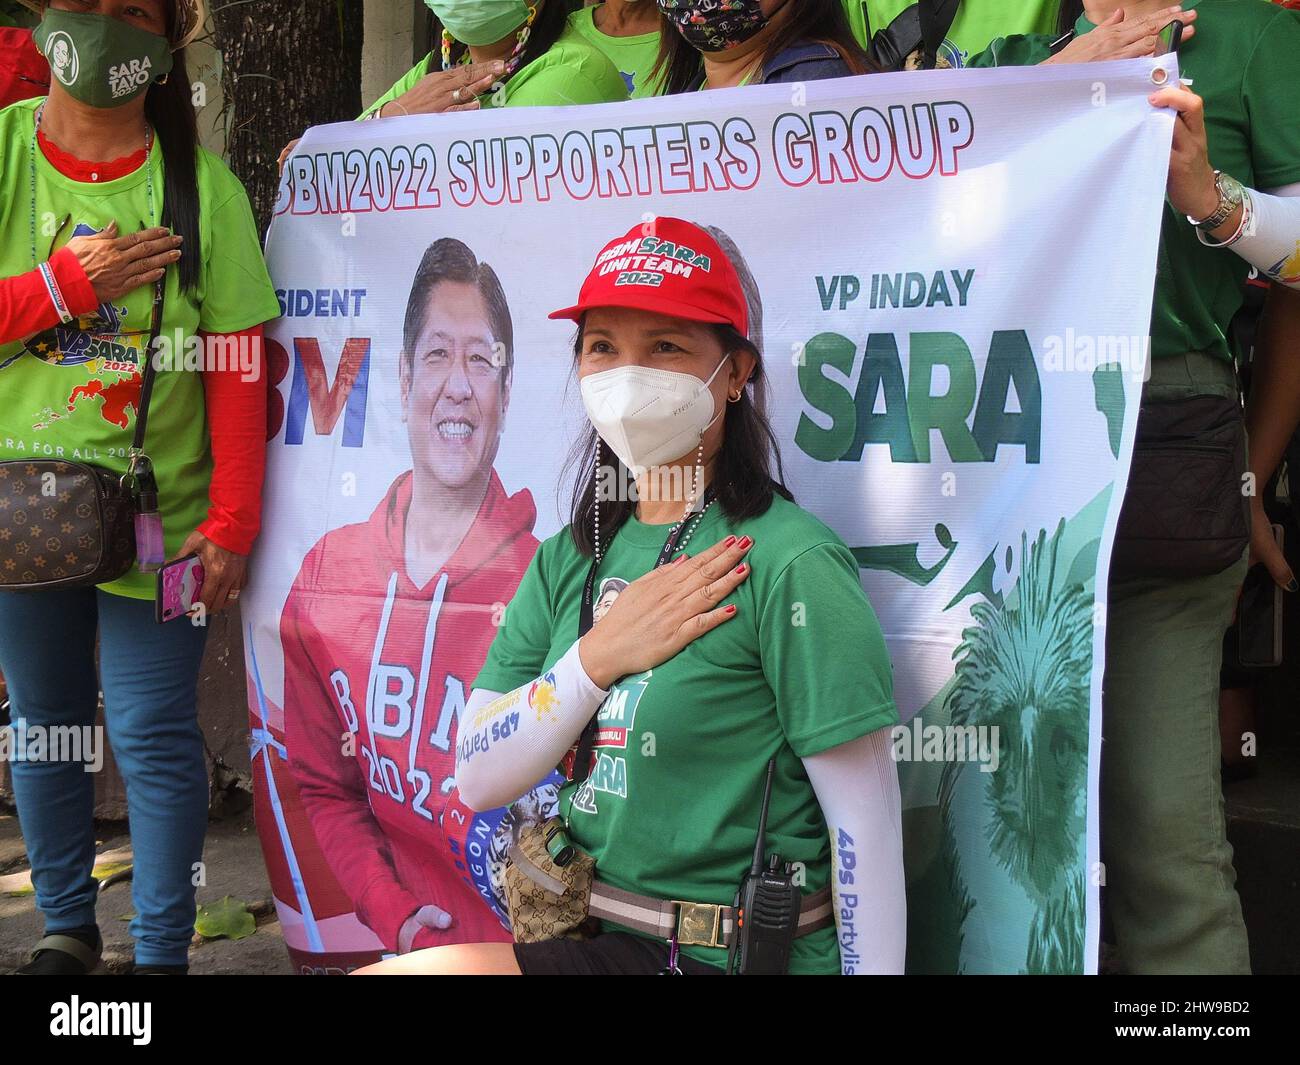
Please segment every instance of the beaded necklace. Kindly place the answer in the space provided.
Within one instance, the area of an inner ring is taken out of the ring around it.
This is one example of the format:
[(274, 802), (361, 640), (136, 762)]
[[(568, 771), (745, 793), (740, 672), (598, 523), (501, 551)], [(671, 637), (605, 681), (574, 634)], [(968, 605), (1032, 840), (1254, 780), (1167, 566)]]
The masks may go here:
[[(46, 104), (42, 102), (36, 110), (29, 151), (30, 209), (29, 230), (32, 266), (35, 270), (38, 264), (37, 259), (36, 223), (37, 211), (37, 138)], [(151, 151), (153, 138), (152, 128), (146, 122), (145, 141), (145, 169), (150, 225), (156, 225), (156, 218)]]
[[(520, 28), (515, 45), (508, 60), (501, 78), (502, 83), (507, 80), (515, 73), (519, 66), (538, 12), (538, 4), (532, 2), (528, 7), (528, 18), (524, 26)], [(456, 42), (454, 37), (444, 28), (441, 33), (441, 58), (443, 71), (450, 70), (456, 65), (451, 58), (452, 48)], [(468, 48), (459, 62), (464, 63), (468, 62), (470, 58)]]
[[(671, 526), (666, 541), (674, 544), (672, 555), (684, 550), (717, 497), (711, 497), (699, 507), (701, 497), (700, 491), (703, 468), (703, 440), (697, 450), (697, 461), (692, 472), (692, 487), (685, 501), (683, 517)], [(603, 557), (600, 533), (599, 487), (601, 461), (601, 443), (598, 438), (595, 449), (593, 467), (594, 492), (593, 497), (593, 549), (595, 564), (599, 564)], [(679, 533), (683, 526), (687, 526), (684, 532)]]

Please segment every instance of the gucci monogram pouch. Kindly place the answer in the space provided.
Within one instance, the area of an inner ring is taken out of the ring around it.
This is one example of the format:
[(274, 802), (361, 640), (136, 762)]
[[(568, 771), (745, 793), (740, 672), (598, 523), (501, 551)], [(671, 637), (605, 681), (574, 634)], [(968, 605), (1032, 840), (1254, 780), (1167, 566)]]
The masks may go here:
[(561, 822), (554, 818), (544, 823), (527, 823), (513, 827), (505, 878), (508, 913), (514, 940), (521, 943), (538, 942), (563, 938), (588, 939), (591, 925), (588, 919), (595, 869), (595, 859), (574, 847), (563, 865), (557, 864), (547, 847), (548, 836)]

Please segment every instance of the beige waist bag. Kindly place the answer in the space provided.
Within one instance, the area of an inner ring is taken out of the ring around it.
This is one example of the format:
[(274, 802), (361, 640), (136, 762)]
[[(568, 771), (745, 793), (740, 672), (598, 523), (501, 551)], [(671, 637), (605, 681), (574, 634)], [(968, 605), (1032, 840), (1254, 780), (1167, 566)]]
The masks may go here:
[(547, 848), (548, 837), (563, 828), (560, 818), (552, 818), (544, 823), (516, 824), (512, 830), (512, 840), (507, 852), (509, 861), (505, 871), (505, 888), (508, 912), (513, 937), (516, 942), (527, 943), (565, 938), (586, 939), (595, 931), (596, 923), (588, 919), (595, 869), (594, 858), (574, 846), (572, 855), (565, 865), (558, 864)]

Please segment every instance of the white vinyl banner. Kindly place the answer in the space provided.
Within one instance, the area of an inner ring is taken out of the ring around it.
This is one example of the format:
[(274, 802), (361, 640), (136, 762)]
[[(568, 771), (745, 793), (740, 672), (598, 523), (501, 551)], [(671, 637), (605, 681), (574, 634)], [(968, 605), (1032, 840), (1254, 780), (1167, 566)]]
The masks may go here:
[[(787, 482), (798, 502), (832, 526), (852, 550), (891, 652), (901, 726), (894, 735), (903, 788), (912, 972), (1093, 972), (1100, 882), (1097, 801), (1107, 569), (1128, 466), (1144, 368), (1172, 115), (1150, 107), (1154, 68), (1177, 74), (1171, 59), (1077, 66), (909, 73), (721, 91), (592, 107), (500, 110), (341, 124), (309, 130), (286, 166), (267, 249), (284, 316), (267, 328), (272, 403), (264, 525), (243, 605), (259, 823), (287, 941), (301, 971), (335, 971), (407, 946), (508, 937), (499, 915), (502, 815), (469, 814), (452, 782), (457, 721), (501, 613), (538, 543), (564, 527), (572, 482), (565, 458), (586, 423), (574, 376), (573, 325), (546, 315), (570, 303), (603, 244), (644, 221), (647, 256), (673, 256), (653, 235), (655, 217), (675, 216), (717, 229), (754, 285), (751, 300)], [(404, 332), (435, 319), (452, 344), (507, 340), (509, 366), (473, 361), (438, 395), (418, 386)], [(485, 297), (484, 270), (500, 279), (496, 298)], [(530, 799), (545, 807), (553, 782)]]

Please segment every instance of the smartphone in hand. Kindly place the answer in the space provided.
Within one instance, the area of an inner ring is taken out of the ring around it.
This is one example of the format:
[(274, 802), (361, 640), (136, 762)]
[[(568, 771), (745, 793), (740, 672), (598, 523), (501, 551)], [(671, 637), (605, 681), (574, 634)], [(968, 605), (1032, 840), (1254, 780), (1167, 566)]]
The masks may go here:
[(1159, 31), (1155, 52), (1156, 56), (1179, 52), (1183, 33), (1183, 23), (1175, 18)]
[(204, 579), (204, 567), (196, 553), (164, 565), (157, 573), (157, 586), (155, 600), (155, 619), (160, 624), (188, 614), (193, 605), (200, 600)]

